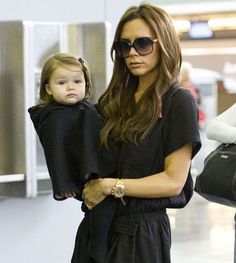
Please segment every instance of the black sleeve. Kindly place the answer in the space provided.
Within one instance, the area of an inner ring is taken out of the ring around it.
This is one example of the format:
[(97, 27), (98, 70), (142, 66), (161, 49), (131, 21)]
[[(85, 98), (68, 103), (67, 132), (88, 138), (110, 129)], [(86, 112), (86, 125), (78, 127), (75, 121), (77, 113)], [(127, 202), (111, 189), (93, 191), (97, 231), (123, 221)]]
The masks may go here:
[(197, 153), (201, 147), (201, 143), (199, 131), (198, 118), (197, 106), (195, 101), (191, 93), (181, 88), (171, 97), (169, 109), (164, 127), (164, 152), (166, 156), (178, 149), (191, 142), (193, 146), (192, 155), (192, 159)]
[(71, 191), (76, 192), (78, 196), (81, 195), (81, 183), (79, 180), (75, 180), (73, 173), (73, 168), (76, 164), (71, 157), (70, 152), (74, 152), (71, 150), (68, 151), (68, 147), (73, 149), (73, 144), (70, 144), (70, 139), (73, 133), (75, 119), (71, 118), (69, 112), (65, 110), (55, 110), (42, 122), (39, 128), (38, 132), (40, 139), (41, 143), (43, 147), (46, 161), (53, 188), (54, 198), (58, 200), (58, 193), (66, 191)]

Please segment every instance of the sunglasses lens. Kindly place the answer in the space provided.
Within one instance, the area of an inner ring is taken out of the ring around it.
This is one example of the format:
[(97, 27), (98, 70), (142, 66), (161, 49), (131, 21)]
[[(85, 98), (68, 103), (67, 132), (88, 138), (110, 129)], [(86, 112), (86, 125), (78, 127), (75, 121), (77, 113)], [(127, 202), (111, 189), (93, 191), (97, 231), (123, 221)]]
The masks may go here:
[(129, 42), (128, 42), (124, 40), (119, 40), (114, 43), (114, 47), (116, 52), (119, 57), (128, 57), (131, 47), (130, 48)]
[(145, 55), (151, 53), (153, 49), (153, 44), (150, 38), (146, 37), (142, 37), (144, 38), (139, 38), (134, 41), (133, 45), (136, 51), (141, 55)]
[(143, 38), (139, 38), (134, 41), (133, 44), (125, 40), (119, 40), (114, 42), (114, 47), (116, 52), (119, 57), (124, 58), (128, 57), (132, 46), (133, 47), (134, 47), (136, 51), (139, 55), (146, 55), (151, 53), (153, 49), (153, 41), (148, 37), (141, 37)]

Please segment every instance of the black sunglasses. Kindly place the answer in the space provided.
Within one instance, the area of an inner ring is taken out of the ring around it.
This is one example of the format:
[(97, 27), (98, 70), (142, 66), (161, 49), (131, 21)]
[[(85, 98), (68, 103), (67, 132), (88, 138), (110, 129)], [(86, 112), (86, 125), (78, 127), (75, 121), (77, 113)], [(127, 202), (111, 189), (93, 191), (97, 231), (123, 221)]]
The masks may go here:
[(124, 39), (119, 39), (121, 40), (114, 41), (114, 48), (118, 56), (122, 58), (127, 58), (129, 55), (131, 48), (133, 47), (139, 55), (145, 55), (150, 54), (153, 50), (153, 44), (157, 42), (159, 40), (157, 39), (152, 40), (151, 38), (147, 37), (142, 37), (134, 40), (133, 44), (129, 41)]

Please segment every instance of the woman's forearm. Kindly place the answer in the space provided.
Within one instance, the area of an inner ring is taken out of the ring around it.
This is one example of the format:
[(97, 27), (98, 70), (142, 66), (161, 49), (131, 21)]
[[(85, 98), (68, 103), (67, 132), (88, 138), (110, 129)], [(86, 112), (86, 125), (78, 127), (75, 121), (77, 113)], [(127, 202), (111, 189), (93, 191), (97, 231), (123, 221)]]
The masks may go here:
[(140, 198), (152, 198), (165, 197), (178, 195), (181, 191), (184, 184), (184, 182), (178, 181), (174, 179), (170, 176), (164, 172), (163, 172), (150, 176), (138, 179), (124, 179), (122, 180), (125, 186), (125, 195)]

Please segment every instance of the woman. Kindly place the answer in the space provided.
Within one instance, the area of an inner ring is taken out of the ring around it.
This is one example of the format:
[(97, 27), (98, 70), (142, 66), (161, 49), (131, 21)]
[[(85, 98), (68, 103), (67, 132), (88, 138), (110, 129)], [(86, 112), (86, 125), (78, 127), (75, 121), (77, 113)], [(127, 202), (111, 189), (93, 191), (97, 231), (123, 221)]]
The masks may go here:
[[(175, 206), (183, 206), (188, 202), (182, 192), (185, 183), (191, 181), (190, 169), (191, 159), (198, 151), (200, 147), (196, 104), (191, 94), (183, 89), (174, 87), (178, 79), (181, 63), (181, 52), (178, 38), (169, 17), (165, 11), (153, 5), (144, 3), (139, 6), (130, 7), (123, 15), (117, 27), (111, 51), (111, 56), (115, 51), (113, 74), (109, 86), (99, 100), (99, 108), (107, 121), (101, 133), (101, 143), (109, 146), (108, 140), (112, 140), (119, 145), (120, 153), (117, 178), (107, 178), (91, 181), (85, 185), (83, 196), (85, 204), (93, 207), (97, 205), (107, 196), (112, 196), (118, 200), (118, 207), (110, 229), (107, 252), (103, 259), (91, 258), (91, 250), (88, 246), (90, 233), (88, 229), (89, 211), (85, 216), (79, 228), (72, 262), (139, 263), (169, 263), (171, 239), (169, 220), (165, 208)], [(167, 100), (169, 108), (167, 113)]]

